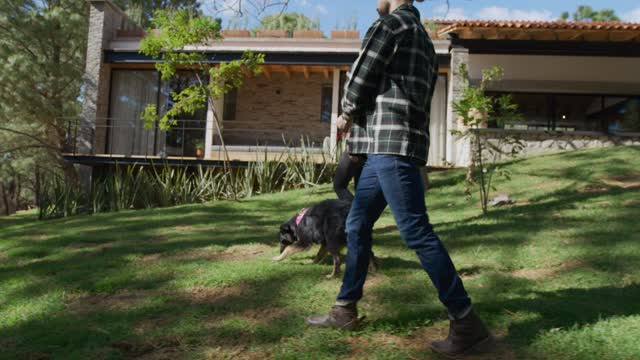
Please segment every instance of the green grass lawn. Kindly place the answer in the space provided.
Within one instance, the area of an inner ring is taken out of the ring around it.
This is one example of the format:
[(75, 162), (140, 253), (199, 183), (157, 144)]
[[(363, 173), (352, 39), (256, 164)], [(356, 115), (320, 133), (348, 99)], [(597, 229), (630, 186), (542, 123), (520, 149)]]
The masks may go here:
[[(278, 225), (310, 203), (333, 196), (330, 186), (257, 197), (239, 202), (223, 202), (144, 211), (133, 211), (38, 222), (33, 212), (0, 219), (0, 358), (47, 359), (175, 358), (326, 359), (438, 359), (425, 348), (429, 340), (446, 335), (447, 323), (444, 310), (415, 255), (404, 247), (388, 211), (377, 223), (373, 248), (380, 258), (381, 271), (370, 276), (360, 308), (369, 321), (364, 329), (354, 332), (308, 329), (303, 318), (329, 309), (338, 291), (341, 281), (325, 279), (331, 264), (308, 265), (314, 250), (277, 264), (269, 259), (278, 253)], [(479, 312), (499, 338), (496, 352), (477, 359), (640, 359), (640, 149), (631, 147), (580, 151), (512, 162), (513, 179), (498, 182), (499, 192), (510, 194), (519, 204), (495, 209), (483, 218), (476, 199), (464, 200), (463, 171), (435, 173), (426, 199), (433, 223), (452, 255)]]

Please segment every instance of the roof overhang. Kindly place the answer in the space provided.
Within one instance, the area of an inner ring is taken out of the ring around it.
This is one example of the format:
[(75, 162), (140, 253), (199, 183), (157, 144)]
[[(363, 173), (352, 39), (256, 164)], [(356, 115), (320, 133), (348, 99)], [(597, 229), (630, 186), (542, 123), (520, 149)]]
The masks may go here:
[(541, 22), (519, 21), (458, 21), (444, 27), (439, 31), (439, 35), (446, 35), (463, 40), (507, 40), (530, 41), (560, 41), (591, 42), (640, 43), (640, 24), (616, 22), (571, 22), (563, 21)]
[[(214, 64), (240, 59), (244, 51), (248, 50), (265, 55), (265, 64), (270, 65), (341, 66), (350, 65), (356, 60), (360, 50), (361, 42), (350, 40), (316, 39), (301, 39), (248, 38), (244, 39), (232, 39), (187, 47), (186, 51), (197, 51), (206, 54), (207, 63)], [(111, 42), (110, 47), (105, 50), (105, 63), (154, 63), (159, 61), (139, 53), (140, 39), (120, 39)], [(446, 40), (435, 40), (434, 44), (441, 67), (449, 67), (450, 59), (449, 51), (450, 41)]]
[[(357, 54), (361, 46), (361, 40), (355, 39), (308, 39), (286, 38), (226, 38), (222, 41), (218, 41), (186, 47), (185, 50), (192, 51), (197, 51), (209, 53), (226, 52), (242, 52), (246, 50), (264, 53), (314, 53), (337, 54)], [(111, 42), (105, 50), (117, 52), (124, 51), (139, 51), (141, 38), (117, 38)], [(450, 42), (447, 40), (435, 40), (433, 42), (437, 53), (448, 53)]]

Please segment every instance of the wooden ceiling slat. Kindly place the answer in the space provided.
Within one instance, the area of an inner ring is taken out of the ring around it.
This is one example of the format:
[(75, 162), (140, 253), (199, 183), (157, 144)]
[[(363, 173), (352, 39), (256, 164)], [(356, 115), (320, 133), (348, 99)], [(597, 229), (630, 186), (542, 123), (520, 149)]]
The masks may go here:
[(472, 40), (514, 40), (565, 41), (606, 42), (636, 42), (640, 37), (640, 24), (589, 23), (553, 22), (507, 22), (485, 21), (465, 21), (450, 26), (441, 30), (439, 34), (444, 35), (450, 33), (457, 34), (459, 39)]

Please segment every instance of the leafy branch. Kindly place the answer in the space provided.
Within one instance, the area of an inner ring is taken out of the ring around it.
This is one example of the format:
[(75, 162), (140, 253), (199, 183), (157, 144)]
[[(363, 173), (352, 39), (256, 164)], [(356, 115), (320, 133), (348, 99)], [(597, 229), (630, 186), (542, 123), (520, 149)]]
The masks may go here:
[[(503, 69), (497, 66), (482, 71), (482, 77), (478, 86), (470, 85), (468, 69), (465, 64), (461, 64), (458, 70), (459, 80), (463, 85), (462, 95), (452, 105), (454, 110), (458, 115), (458, 122), (461, 126), (459, 130), (452, 130), (453, 134), (471, 141), (471, 162), (467, 174), (467, 195), (470, 195), (473, 187), (478, 184), (482, 209), (485, 215), (488, 211), (488, 202), (491, 191), (496, 190), (493, 184), (494, 175), (501, 175), (508, 178), (509, 174), (500, 168), (496, 163), (499, 154), (503, 153), (501, 146), (493, 146), (490, 142), (485, 140), (480, 129), (488, 127), (488, 123), (490, 119), (500, 123), (519, 120), (521, 116), (518, 112), (518, 105), (513, 103), (512, 96), (508, 94), (495, 98), (486, 94), (487, 89), (493, 84), (503, 78), (504, 74)], [(522, 150), (523, 145), (517, 138), (505, 137), (503, 145), (510, 145), (511, 151), (509, 156), (515, 156)]]
[(202, 52), (188, 49), (193, 46), (207, 42), (221, 40), (219, 22), (207, 17), (201, 17), (184, 10), (167, 11), (159, 10), (154, 15), (152, 22), (155, 29), (150, 29), (141, 44), (140, 52), (159, 60), (156, 64), (156, 69), (160, 72), (162, 80), (168, 80), (175, 77), (178, 69), (190, 70), (198, 80), (179, 92), (172, 93), (173, 106), (161, 115), (156, 106), (151, 104), (146, 107), (142, 117), (147, 128), (153, 128), (157, 123), (161, 130), (167, 130), (176, 125), (180, 115), (192, 115), (197, 111), (208, 106), (213, 112), (213, 120), (225, 157), (224, 166), (226, 171), (230, 171), (230, 160), (221, 129), (220, 119), (213, 100), (222, 97), (234, 89), (243, 86), (246, 72), (257, 76), (261, 72), (259, 65), (264, 63), (264, 55), (246, 51), (240, 59), (213, 65)]

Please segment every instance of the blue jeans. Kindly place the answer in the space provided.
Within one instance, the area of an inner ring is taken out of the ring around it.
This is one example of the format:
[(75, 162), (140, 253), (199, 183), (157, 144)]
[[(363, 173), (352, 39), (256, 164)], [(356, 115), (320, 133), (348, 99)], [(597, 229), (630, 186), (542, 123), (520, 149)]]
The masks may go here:
[(418, 163), (403, 156), (373, 154), (368, 156), (358, 183), (355, 196), (346, 224), (347, 242), (346, 266), (341, 290), (337, 298), (338, 303), (356, 302), (362, 298), (363, 286), (366, 279), (372, 244), (372, 228), (388, 203), (402, 237), (410, 249), (415, 251), (423, 267), (438, 291), (440, 301), (447, 307), (450, 315), (455, 318), (468, 311), (471, 305), (471, 301), (445, 247), (435, 233), (426, 212), (424, 186)]

